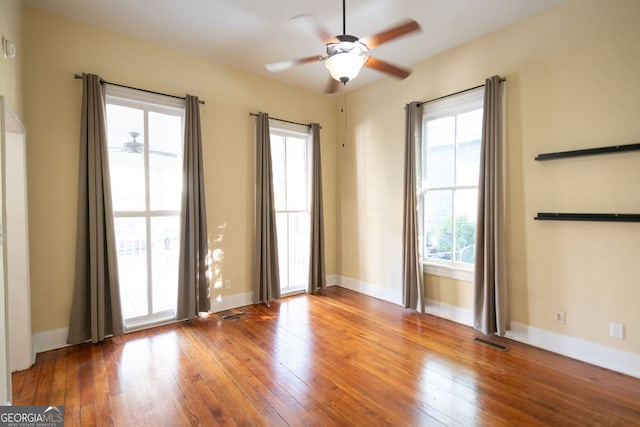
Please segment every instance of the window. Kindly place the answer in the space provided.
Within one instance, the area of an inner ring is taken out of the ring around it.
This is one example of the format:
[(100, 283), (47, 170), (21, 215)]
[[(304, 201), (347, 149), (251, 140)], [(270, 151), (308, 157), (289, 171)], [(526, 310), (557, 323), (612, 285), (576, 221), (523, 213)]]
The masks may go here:
[(308, 281), (310, 246), (310, 153), (307, 127), (287, 124), (272, 120), (270, 126), (271, 151), (278, 248), (278, 256), (280, 272), (280, 285), (282, 294), (303, 290), (307, 287)]
[(421, 160), (420, 185), (418, 197), (421, 222), (421, 241), (422, 259), (427, 265), (427, 272), (453, 277), (451, 271), (457, 269), (472, 270), (474, 265), (479, 170), (483, 107), (483, 88), (424, 105), (422, 143), (420, 156)]
[(177, 300), (177, 290), (179, 259), (179, 236), (182, 183), (182, 158), (184, 110), (184, 102), (154, 95), (148, 95), (138, 91), (107, 86), (106, 99), (108, 140), (110, 173), (121, 302), (125, 326), (129, 329), (174, 319)]

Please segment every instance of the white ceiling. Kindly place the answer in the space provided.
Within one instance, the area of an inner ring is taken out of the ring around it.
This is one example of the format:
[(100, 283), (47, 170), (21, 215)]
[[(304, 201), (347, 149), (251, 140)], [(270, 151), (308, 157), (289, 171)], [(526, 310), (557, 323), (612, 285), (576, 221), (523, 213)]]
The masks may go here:
[[(331, 33), (342, 34), (342, 2), (338, 0), (61, 0), (26, 0), (30, 6), (41, 8), (76, 20), (151, 41), (207, 56), (216, 62), (319, 92), (323, 91), (329, 77), (323, 63), (311, 63), (278, 73), (271, 73), (264, 68), (265, 63), (325, 53), (323, 42), (289, 19), (303, 13), (314, 15)], [(559, 4), (562, 0), (347, 0), (347, 33), (360, 37), (369, 36), (395, 25), (406, 18), (413, 18), (422, 26), (422, 32), (392, 41), (373, 50), (372, 55), (396, 65), (408, 68), (434, 55)], [(346, 86), (352, 89), (382, 78), (391, 78), (376, 71), (364, 68), (358, 77)]]

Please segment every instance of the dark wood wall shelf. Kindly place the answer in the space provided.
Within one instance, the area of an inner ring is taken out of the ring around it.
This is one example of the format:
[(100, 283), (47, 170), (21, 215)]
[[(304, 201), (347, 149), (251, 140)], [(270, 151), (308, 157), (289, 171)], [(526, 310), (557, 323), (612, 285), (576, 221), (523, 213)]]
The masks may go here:
[(600, 147), (567, 151), (539, 154), (534, 159), (540, 161), (574, 157), (603, 154), (640, 150), (640, 142), (635, 144), (617, 145), (604, 147)]
[(539, 212), (534, 219), (537, 220), (570, 221), (585, 221), (608, 222), (640, 222), (640, 214), (590, 213), (557, 213)]

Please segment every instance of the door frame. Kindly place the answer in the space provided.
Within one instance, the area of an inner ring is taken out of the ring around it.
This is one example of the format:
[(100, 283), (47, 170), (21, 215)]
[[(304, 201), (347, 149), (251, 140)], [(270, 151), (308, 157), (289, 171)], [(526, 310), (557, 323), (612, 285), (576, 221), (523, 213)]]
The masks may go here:
[[(26, 130), (22, 122), (8, 105), (4, 96), (0, 96), (0, 197), (1, 207), (0, 230), (0, 243), (2, 255), (0, 261), (0, 305), (3, 309), (0, 318), (0, 343), (4, 344), (0, 350), (0, 404), (10, 405), (12, 401), (11, 371), (19, 368), (24, 369), (28, 368), (34, 361), (31, 326), (31, 314), (29, 292), (28, 240), (25, 244), (27, 255), (26, 288), (19, 303), (26, 307), (28, 312), (26, 316), (29, 325), (23, 325), (22, 332), (27, 331), (26, 336), (21, 336), (18, 341), (12, 340), (10, 335), (14, 329), (12, 325), (12, 319), (9, 312), (15, 295), (9, 290), (9, 284), (6, 229), (7, 229), (6, 188), (6, 147), (8, 136), (21, 138), (19, 143), (24, 151), (26, 144)], [(28, 352), (27, 367), (17, 367), (12, 361), (12, 341), (16, 344), (20, 353)], [(26, 216), (26, 177), (25, 175), (25, 210), (24, 215)], [(26, 152), (23, 151), (25, 166), (24, 170), (26, 174)], [(28, 224), (28, 218), (23, 218), (26, 224)]]

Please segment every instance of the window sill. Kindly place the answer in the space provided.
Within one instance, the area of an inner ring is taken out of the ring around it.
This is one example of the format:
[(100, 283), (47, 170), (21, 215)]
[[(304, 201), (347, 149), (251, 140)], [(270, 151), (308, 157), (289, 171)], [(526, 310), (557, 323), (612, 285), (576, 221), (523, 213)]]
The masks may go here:
[(424, 262), (423, 265), (423, 273), (438, 276), (445, 277), (457, 280), (472, 282), (474, 281), (474, 269), (468, 269), (456, 266), (432, 263), (428, 263)]

